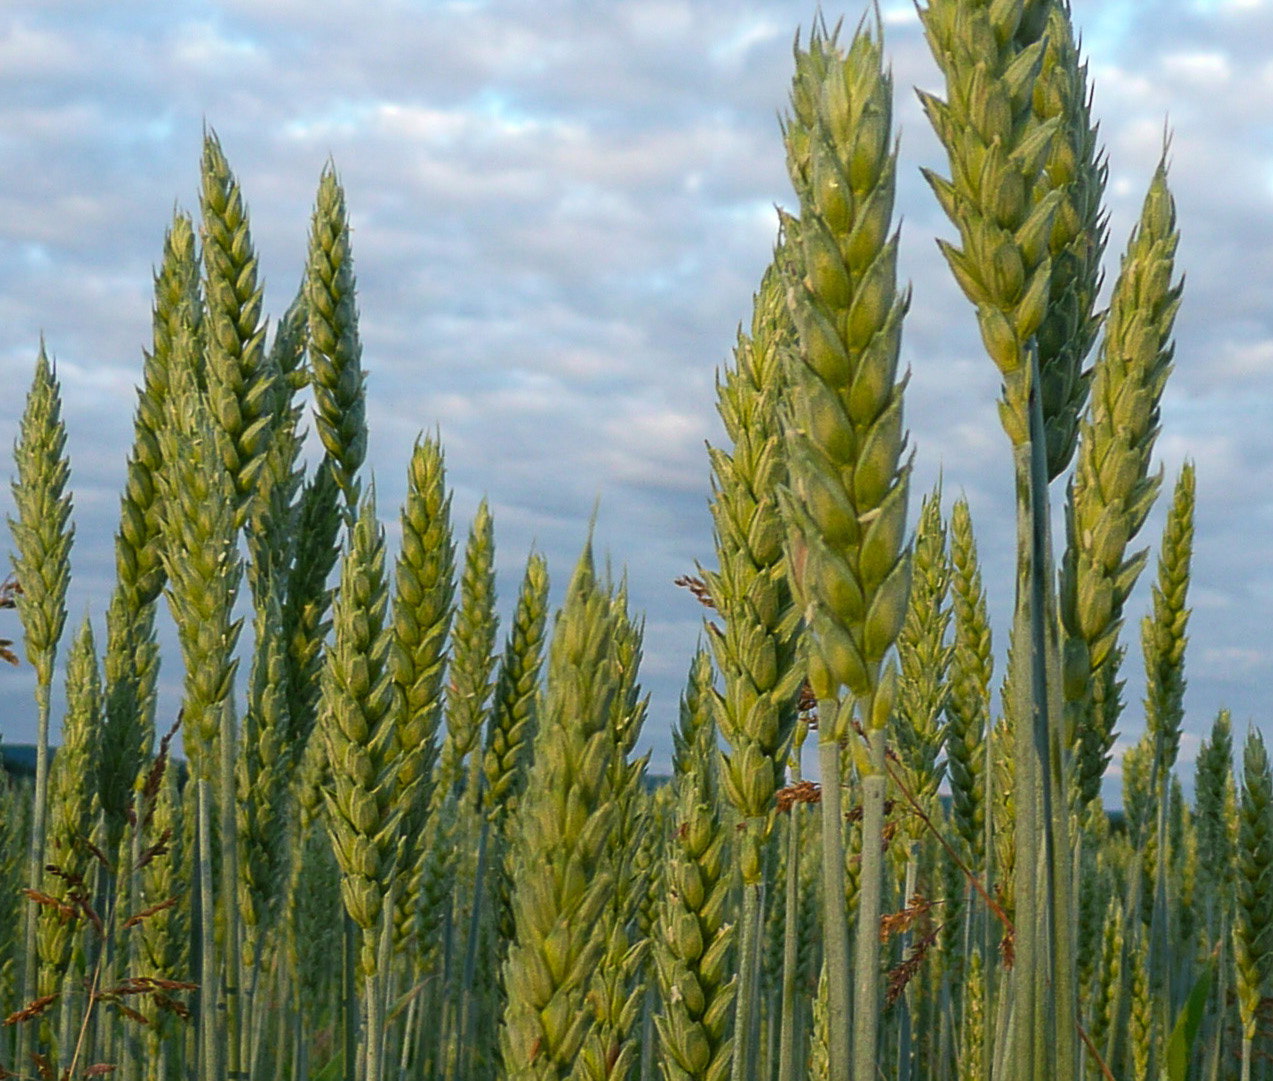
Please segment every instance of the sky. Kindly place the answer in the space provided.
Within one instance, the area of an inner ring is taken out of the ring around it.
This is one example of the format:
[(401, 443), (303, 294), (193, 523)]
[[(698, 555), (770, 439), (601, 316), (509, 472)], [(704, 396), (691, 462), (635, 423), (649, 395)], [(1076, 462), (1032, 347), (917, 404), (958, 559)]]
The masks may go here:
[[(214, 2), (7, 0), (0, 7), (0, 380), (0, 432), (14, 440), (42, 333), (57, 364), (68, 431), (76, 530), (68, 628), (90, 615), (102, 643), (121, 488), (144, 347), (149, 343), (153, 272), (175, 207), (195, 211), (203, 125), (214, 127), (246, 196), (270, 314), (281, 315), (300, 283), (316, 182), (330, 159), (348, 194), (367, 380), (368, 462), (392, 544), (411, 446), (421, 431), (441, 432), (459, 540), (483, 495), (494, 511), (503, 625), (531, 548), (548, 556), (556, 606), (596, 509), (596, 544), (646, 619), (643, 682), (652, 699), (643, 741), (656, 772), (667, 768), (680, 688), (702, 629), (702, 609), (672, 580), (713, 560), (706, 442), (723, 442), (713, 391), (774, 246), (777, 206), (793, 207), (778, 123), (789, 97), (793, 40), (815, 17), (811, 3), (699, 0), (455, 0), (225, 0)], [(1193, 758), (1219, 707), (1231, 708), (1240, 740), (1251, 723), (1268, 731), (1267, 685), (1273, 652), (1273, 97), (1273, 0), (1072, 0), (1109, 164), (1107, 290), (1170, 127), (1170, 182), (1178, 204), (1185, 289), (1157, 451), (1166, 492), (1137, 543), (1157, 548), (1172, 482), (1186, 457), (1196, 462), (1198, 492), (1182, 772), (1191, 781)], [(966, 495), (978, 534), (1002, 669), (1013, 578), (1012, 460), (995, 411), (999, 378), (933, 241), (952, 234), (918, 172), (946, 165), (912, 89), (943, 89), (910, 0), (881, 0), (901, 144), (897, 209), (902, 222), (901, 275), (915, 290), (902, 345), (912, 375), (904, 406), (916, 457), (912, 505), (941, 478), (947, 503)], [(0, 734), (10, 743), (34, 738), (33, 675), (26, 664), (0, 672)], [(1142, 731), (1139, 630), (1153, 562), (1127, 611), (1128, 683), (1120, 749)], [(165, 611), (159, 724), (174, 716), (180, 701), (181, 657)], [(853, 28), (863, 3), (823, 11)], [(0, 637), (20, 638), (16, 613), (0, 614)], [(1117, 801), (1117, 760), (1106, 790)]]

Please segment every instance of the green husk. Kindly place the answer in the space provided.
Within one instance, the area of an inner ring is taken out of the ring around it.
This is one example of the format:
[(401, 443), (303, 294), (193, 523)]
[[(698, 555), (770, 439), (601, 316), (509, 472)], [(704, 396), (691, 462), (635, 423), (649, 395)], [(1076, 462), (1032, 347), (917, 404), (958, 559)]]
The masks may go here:
[(756, 1051), (750, 1018), (755, 1006), (756, 930), (764, 881), (762, 847), (769, 833), (775, 793), (783, 784), (787, 748), (795, 730), (797, 695), (804, 675), (798, 655), (799, 617), (787, 573), (777, 489), (785, 478), (785, 456), (777, 410), (784, 388), (782, 353), (792, 338), (780, 274), (770, 266), (753, 301), (751, 335), (739, 332), (734, 364), (716, 377), (717, 407), (732, 447), (728, 450), (708, 446), (712, 469), (712, 511), (718, 570), (702, 572), (712, 604), (723, 618), (723, 627), (707, 623), (708, 638), (724, 687), (711, 693), (716, 724), (729, 749), (722, 752), (721, 791), (742, 820), (738, 852), (744, 891), (744, 905), (732, 1075), (735, 1081), (750, 1081)]

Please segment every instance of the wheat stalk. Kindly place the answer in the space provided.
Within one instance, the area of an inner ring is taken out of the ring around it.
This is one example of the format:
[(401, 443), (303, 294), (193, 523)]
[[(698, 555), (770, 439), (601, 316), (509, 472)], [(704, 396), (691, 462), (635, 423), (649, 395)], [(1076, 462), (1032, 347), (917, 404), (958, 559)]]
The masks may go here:
[(334, 638), (323, 668), (321, 728), (330, 770), (330, 787), (324, 790), (327, 829), (341, 872), (341, 892), (348, 915), (362, 933), (358, 964), (363, 983), (365, 1081), (380, 1081), (382, 1064), (383, 1012), (378, 958), (382, 920), (393, 907), (392, 897), (399, 869), (401, 810), (396, 806), (399, 754), (394, 726), (401, 709), (391, 667), (392, 630), (388, 616), (389, 594), (383, 531), (376, 520), (374, 486), (362, 501), (342, 560), (340, 584), (333, 607)]
[[(70, 576), (69, 553), (75, 529), (70, 521), (72, 502), (66, 487), (70, 469), (65, 450), (66, 434), (61, 415), (60, 386), (42, 341), (15, 448), (16, 477), (11, 486), (17, 517), (8, 516), (16, 553), (11, 558), (17, 584), (16, 605), (22, 625), (26, 657), (35, 670), (37, 715), (35, 795), (32, 816), (27, 882), (30, 889), (39, 890), (43, 875), (49, 777), (48, 733), (51, 689), (56, 650), (66, 619), (65, 598)], [(22, 1003), (32, 1000), (37, 978), (36, 912), (32, 905), (26, 909)], [(25, 1026), (18, 1036), (18, 1059), (25, 1062), (27, 1039)]]
[[(909, 299), (896, 291), (897, 234), (889, 236), (897, 164), (891, 133), (892, 84), (882, 65), (882, 40), (862, 26), (846, 52), (815, 27), (807, 52), (797, 49), (791, 116), (785, 127), (789, 172), (800, 202), (800, 220), (785, 218), (784, 279), (799, 346), (789, 352), (787, 435), (789, 479), (783, 502), (792, 572), (812, 637), (808, 675), (819, 706), (819, 755), (823, 780), (825, 894), (834, 898), (844, 893), (838, 743), (849, 737), (848, 722), (856, 698), (872, 748), (863, 769), (864, 838), (860, 924), (872, 928), (880, 916), (879, 840), (883, 826), (885, 725), (892, 710), (892, 678), (882, 678), (883, 659), (903, 625), (910, 586), (910, 559), (903, 547), (910, 467), (903, 463), (902, 403), (905, 380), (896, 380), (901, 324)], [(845, 1081), (849, 1075), (848, 933), (842, 909), (830, 903), (825, 907), (831, 1079)], [(879, 941), (868, 933), (858, 935), (853, 1020), (853, 1076), (860, 1081), (873, 1077), (876, 1067)]]
[(783, 551), (777, 488), (785, 476), (784, 454), (777, 408), (783, 390), (782, 353), (791, 335), (779, 273), (770, 267), (754, 300), (750, 334), (739, 333), (733, 363), (716, 380), (717, 405), (731, 449), (708, 447), (712, 470), (712, 509), (718, 570), (702, 572), (708, 595), (724, 626), (708, 623), (708, 637), (724, 687), (712, 695), (715, 722), (729, 749), (722, 754), (721, 791), (743, 821), (739, 852), (744, 893), (737, 1031), (733, 1060), (735, 1081), (746, 1075), (755, 1050), (747, 1020), (755, 998), (756, 926), (764, 875), (761, 854), (776, 793), (783, 785), (786, 751), (796, 725), (798, 691), (803, 677), (797, 658), (797, 617)]

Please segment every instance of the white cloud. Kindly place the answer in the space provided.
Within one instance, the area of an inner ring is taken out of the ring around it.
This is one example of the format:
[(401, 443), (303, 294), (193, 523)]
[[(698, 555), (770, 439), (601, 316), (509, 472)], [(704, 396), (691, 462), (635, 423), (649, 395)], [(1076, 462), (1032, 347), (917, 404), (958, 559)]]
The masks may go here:
[[(792, 204), (776, 117), (787, 108), (791, 36), (811, 18), (808, 6), (774, 0), (728, 6), (711, 0), (556, 4), (206, 0), (185, 9), (132, 0), (89, 8), (73, 0), (8, 0), (0, 27), (0, 379), (25, 389), (41, 328), (60, 363), (78, 496), (74, 611), (103, 612), (136, 377), (149, 330), (151, 273), (175, 199), (194, 208), (202, 121), (216, 127), (247, 196), (272, 314), (291, 299), (300, 272), (317, 174), (331, 154), (349, 191), (370, 397), (371, 455), (387, 520), (401, 498), (405, 460), (417, 431), (441, 426), (459, 523), (485, 491), (496, 508), (502, 587), (509, 597), (533, 538), (548, 552), (559, 585), (568, 574), (599, 496), (598, 542), (630, 567), (634, 606), (647, 610), (647, 678), (655, 694), (649, 737), (660, 760), (700, 615), (669, 581), (711, 553), (704, 437), (720, 441), (711, 380), (729, 354), (775, 240), (774, 203)], [(1170, 125), (1186, 287), (1159, 451), (1169, 483), (1186, 455), (1197, 461), (1200, 483), (1187, 726), (1204, 732), (1219, 702), (1258, 716), (1267, 666), (1258, 646), (1273, 620), (1273, 338), (1273, 209), (1266, 135), (1273, 15), (1266, 2), (1075, 3), (1091, 62), (1096, 112), (1110, 156), (1110, 280)], [(903, 357), (913, 370), (905, 416), (917, 451), (916, 496), (943, 473), (948, 502), (963, 491), (971, 501), (1002, 648), (1012, 580), (1012, 472), (995, 408), (999, 377), (982, 353), (974, 316), (933, 249), (933, 236), (951, 236), (916, 168), (946, 165), (910, 88), (941, 86), (910, 3), (883, 5), (903, 138), (898, 210), (905, 217), (900, 270), (915, 286)], [(1128, 731), (1138, 724), (1137, 664), (1129, 657)], [(0, 420), (13, 434), (22, 403), (17, 393), (0, 403)], [(1156, 545), (1164, 511), (1160, 505), (1140, 540)], [(3, 685), (19, 704), (28, 690), (19, 678)], [(1144, 596), (1127, 619), (1131, 643)]]

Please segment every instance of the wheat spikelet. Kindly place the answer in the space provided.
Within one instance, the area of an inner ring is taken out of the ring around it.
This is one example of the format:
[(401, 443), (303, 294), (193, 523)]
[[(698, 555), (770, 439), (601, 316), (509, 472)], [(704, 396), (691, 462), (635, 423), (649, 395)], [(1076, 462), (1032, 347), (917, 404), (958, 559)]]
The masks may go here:
[[(908, 303), (895, 286), (897, 236), (889, 237), (896, 155), (890, 148), (891, 80), (880, 70), (880, 45), (863, 32), (856, 37), (847, 56), (815, 33), (808, 52), (798, 54), (792, 101), (797, 114), (787, 124), (786, 138), (791, 147), (808, 138), (809, 175), (793, 167), (792, 179), (801, 203), (801, 219), (787, 219), (783, 275), (800, 347), (789, 352), (790, 414), (786, 424), (790, 497), (784, 500), (793, 570), (816, 645), (809, 673), (818, 700), (834, 698), (839, 685), (869, 704), (879, 685), (883, 656), (901, 628), (909, 582), (909, 560), (902, 551), (909, 467), (902, 465), (902, 382), (896, 380), (900, 327)], [(813, 118), (803, 118), (799, 101), (805, 93), (818, 103)], [(875, 717), (866, 711), (870, 727), (882, 723), (888, 710)]]
[[(739, 334), (734, 361), (717, 379), (717, 406), (733, 449), (709, 448), (713, 474), (712, 506), (719, 570), (704, 574), (713, 604), (724, 620), (724, 627), (709, 627), (709, 641), (724, 682), (723, 690), (713, 692), (716, 725), (729, 746), (723, 759), (722, 791), (744, 819), (764, 821), (783, 782), (785, 750), (795, 728), (798, 684), (793, 600), (786, 574), (776, 488), (786, 474), (776, 409), (781, 391), (781, 351), (790, 334), (779, 276), (770, 268), (754, 301), (751, 335)], [(744, 854), (744, 881), (757, 882), (760, 876), (759, 838), (749, 829)]]
[(1047, 310), (1036, 332), (1049, 481), (1060, 476), (1074, 456), (1079, 429), (1078, 420), (1087, 396), (1091, 373), (1082, 369), (1102, 320), (1093, 311), (1101, 283), (1100, 265), (1107, 239), (1106, 216), (1101, 205), (1108, 172), (1090, 113), (1091, 96), (1087, 81), (1087, 63), (1080, 61), (1067, 2), (1046, 4), (1047, 22), (1040, 36), (1031, 20), (1024, 20), (1016, 35), (1019, 43), (1041, 37), (1045, 44), (1031, 102), (1036, 122), (1042, 126), (1054, 119), (1060, 123), (1048, 151), (1036, 190), (1036, 199), (1053, 188), (1061, 193), (1048, 243), (1052, 261)]
[(1219, 923), (1230, 897), (1234, 882), (1234, 851), (1228, 827), (1226, 804), (1233, 797), (1232, 748), (1231, 720), (1228, 711), (1221, 711), (1215, 719), (1209, 737), (1201, 744), (1196, 761), (1195, 810), (1199, 857), (1198, 874), (1200, 891), (1206, 900), (1206, 923), (1209, 942), (1215, 942), (1219, 931)]
[(1147, 943), (1144, 936), (1139, 936), (1130, 950), (1128, 958), (1131, 974), (1130, 1017), (1129, 1031), (1130, 1049), (1130, 1077), (1135, 1081), (1149, 1081), (1149, 1065), (1155, 1041), (1154, 1020), (1154, 1011), (1149, 984)]
[(1077, 968), (1080, 1011), (1086, 1014), (1094, 991), (1104, 917), (1111, 891), (1099, 869), (1098, 849), (1104, 846), (1094, 838), (1095, 825), (1085, 834), (1091, 843), (1083, 845), (1078, 879)]
[(166, 232), (161, 266), (154, 278), (152, 348), (144, 354), (143, 378), (134, 415), (134, 440), (128, 456), (119, 527), (115, 539), (116, 584), (108, 606), (105, 669), (105, 731), (102, 742), (101, 798), (108, 825), (108, 848), (116, 848), (123, 834), (135, 780), (153, 742), (153, 718), (159, 659), (154, 630), (154, 606), (165, 584), (161, 535), (160, 475), (163, 465), (160, 439), (173, 377), (174, 345), (183, 332), (198, 336), (203, 314), (196, 238), (190, 216), (177, 212)]
[(437, 752), (436, 734), (440, 718), (445, 647), (452, 614), (454, 551), (450, 525), (450, 499), (445, 490), (445, 468), (441, 446), (434, 438), (416, 441), (408, 468), (407, 496), (401, 512), (402, 546), (395, 563), (394, 622), (394, 679), (400, 688), (403, 711), (398, 723), (397, 739), (404, 763), (397, 777), (401, 799), (418, 809), (403, 821), (408, 834), (421, 827), (420, 814), (430, 801), (427, 786)]
[(1103, 1051), (1117, 1038), (1123, 981), (1124, 925), (1122, 907), (1116, 894), (1110, 897), (1105, 916), (1101, 938), (1100, 960), (1097, 969), (1097, 984), (1088, 1021), (1088, 1028), (1095, 1045)]
[(626, 1078), (640, 1051), (636, 1028), (644, 994), (643, 975), (650, 942), (633, 934), (640, 904), (646, 895), (647, 880), (635, 863), (651, 824), (649, 801), (644, 792), (644, 776), (649, 756), (631, 757), (645, 718), (647, 701), (637, 680), (643, 640), (643, 622), (632, 618), (628, 610), (626, 581), (621, 581), (611, 600), (612, 638), (610, 656), (615, 682), (609, 723), (616, 750), (609, 764), (609, 794), (615, 811), (607, 842), (607, 864), (613, 880), (613, 892), (600, 920), (606, 944), (591, 978), (588, 996), (595, 1021), (580, 1051), (576, 1066), (577, 1075), (597, 1081)]
[(128, 457), (124, 492), (121, 498), (121, 520), (115, 543), (118, 590), (124, 593), (130, 612), (135, 615), (159, 597), (165, 577), (159, 551), (158, 478), (163, 462), (158, 436), (164, 425), (166, 404), (171, 388), (174, 343), (186, 325), (197, 337), (203, 313), (199, 274), (199, 255), (190, 216), (177, 212), (165, 236), (162, 263), (154, 276), (153, 347), (144, 354), (143, 383), (139, 389), (134, 418), (134, 441)]
[(1045, 46), (1038, 36), (1051, 4), (1048, 0), (1032, 0), (1023, 4), (970, 5), (954, 0), (932, 0), (919, 11), (930, 47), (946, 79), (947, 100), (920, 91), (921, 104), (948, 154), (951, 173), (949, 181), (926, 169), (925, 175), (946, 214), (959, 230), (961, 247), (939, 240), (940, 247), (962, 291), (975, 306), (984, 344), (1003, 377), (1000, 419), (1014, 447), (1028, 442), (1029, 347), (1048, 311), (1052, 272), (1050, 240), (1062, 191), (1051, 189), (1042, 170), (1063, 117), (1038, 124), (1033, 111), (1035, 84)]
[(514, 617), (497, 676), (491, 729), (484, 764), (490, 813), (499, 824), (515, 811), (523, 788), (536, 726), (536, 697), (546, 623), (548, 579), (546, 560), (533, 553), (528, 559), (518, 597)]
[(26, 658), (35, 670), (37, 687), (50, 687), (57, 646), (65, 623), (65, 597), (70, 575), (69, 554), (75, 528), (71, 523), (71, 494), (65, 490), (70, 470), (65, 452), (66, 434), (61, 415), (60, 384), (42, 342), (15, 449), (16, 476), (11, 485), (17, 517), (8, 516), (16, 553), (11, 558), (20, 590), (16, 596), (16, 606), (23, 628)]
[(437, 732), (442, 712), (443, 671), (446, 663), (445, 644), (452, 618), (454, 549), (450, 523), (450, 499), (445, 490), (445, 469), (441, 446), (436, 439), (417, 439), (408, 468), (407, 496), (401, 511), (402, 543), (395, 565), (392, 668), (402, 710), (395, 723), (400, 766), (397, 778), (399, 804), (403, 812), (403, 868), (408, 880), (400, 894), (395, 918), (401, 943), (421, 902), (424, 847), (426, 814), (432, 795), (432, 774), (437, 755)]
[[(231, 618), (242, 569), (236, 549), (234, 511), (236, 502), (232, 480), (223, 465), (210, 416), (188, 370), (183, 370), (169, 397), (166, 423), (161, 433), (161, 448), (167, 465), (161, 475), (163, 559), (167, 578), (167, 595), (177, 629), (185, 666), (183, 715), (185, 748), (197, 776), (212, 778), (215, 759), (210, 754), (220, 735), (220, 710), (232, 687), (237, 661), (232, 656), (242, 622)], [(187, 326), (176, 342), (175, 352), (188, 357), (194, 345)]]
[(268, 437), (261, 452), (255, 480), (247, 500), (245, 531), (249, 556), (247, 574), (254, 605), (261, 608), (271, 590), (277, 588), (282, 599), (285, 595), (287, 579), (298, 543), (295, 527), (299, 511), (298, 500), (304, 480), (304, 468), (300, 461), (304, 437), (299, 429), (304, 407), (294, 400), (306, 379), (302, 365), (307, 327), (303, 296), (297, 296), (279, 321), (264, 365), (270, 389), (266, 407), (269, 415)]
[(1128, 839), (1133, 850), (1140, 850), (1149, 839), (1152, 830), (1154, 806), (1154, 794), (1152, 778), (1153, 758), (1153, 741), (1146, 735), (1124, 753), (1122, 770), (1124, 814)]
[(1169, 848), (1172, 862), (1171, 868), (1176, 919), (1180, 940), (1186, 950), (1194, 942), (1198, 929), (1198, 873), (1199, 857), (1197, 829), (1184, 798), (1183, 787), (1178, 777), (1172, 776)]
[(326, 582), (339, 556), (338, 537), (342, 520), (339, 490), (330, 460), (324, 459), (317, 467), (302, 492), (295, 520), (296, 544), (288, 574), (282, 612), (285, 636), (288, 644), (288, 748), (294, 748), (294, 758), (307, 746), (316, 721), (323, 661), (322, 647), (331, 625), (329, 615), (332, 595)]
[(982, 1081), (985, 1075), (986, 1033), (986, 1020), (985, 983), (981, 950), (974, 948), (969, 959), (965, 987), (963, 1023), (961, 1029), (958, 1062), (958, 1081)]
[(274, 926), (290, 871), (291, 853), (288, 848), (288, 822), (292, 815), (293, 794), (288, 783), (290, 759), (283, 744), (287, 734), (286, 701), (286, 644), (283, 638), (281, 608), (276, 588), (271, 590), (257, 610), (254, 629), (255, 647), (249, 680), (248, 699), (236, 761), (238, 905), (244, 933), (244, 965), (249, 971), (260, 962), (265, 939)]

